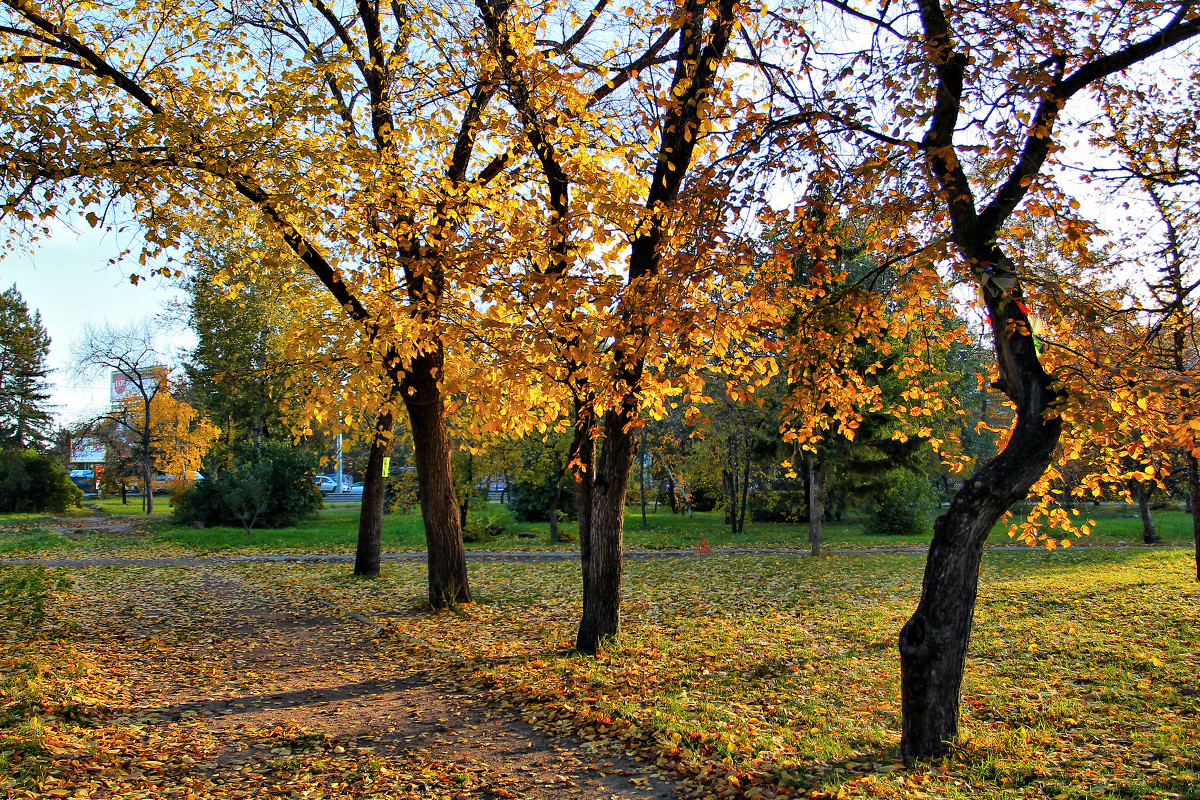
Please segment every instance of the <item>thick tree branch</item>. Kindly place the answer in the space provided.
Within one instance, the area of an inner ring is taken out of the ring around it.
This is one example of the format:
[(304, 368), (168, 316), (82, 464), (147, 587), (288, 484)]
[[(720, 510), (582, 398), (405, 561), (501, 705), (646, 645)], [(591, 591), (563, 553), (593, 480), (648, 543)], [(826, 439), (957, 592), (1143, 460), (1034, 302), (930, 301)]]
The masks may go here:
[(53, 46), (73, 54), (81, 60), (87, 69), (111, 80), (126, 93), (155, 114), (162, 114), (163, 110), (150, 94), (132, 79), (111, 65), (100, 55), (76, 38), (62, 31), (54, 24), (38, 14), (23, 0), (3, 0), (4, 4), (39, 29), (50, 35), (54, 42)]

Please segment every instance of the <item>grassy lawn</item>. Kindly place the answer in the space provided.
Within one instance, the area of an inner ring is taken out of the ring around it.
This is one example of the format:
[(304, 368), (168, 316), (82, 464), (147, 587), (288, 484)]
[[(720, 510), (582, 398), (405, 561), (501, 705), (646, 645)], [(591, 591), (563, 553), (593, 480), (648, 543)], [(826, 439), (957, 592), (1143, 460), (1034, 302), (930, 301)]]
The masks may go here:
[[(169, 523), (170, 509), (165, 497), (157, 499), (154, 516), (146, 518), (136, 497), (127, 506), (114, 499), (94, 501), (57, 518), (44, 515), (0, 515), (0, 553), (14, 555), (146, 554), (152, 550), (156, 555), (286, 553), (353, 553), (356, 541), (359, 511), (355, 504), (332, 504), (294, 529), (248, 531), (223, 527), (198, 530)], [(625, 522), (625, 542), (627, 549), (691, 549), (704, 539), (714, 548), (808, 548), (806, 524), (748, 523), (745, 534), (730, 534), (718, 512), (697, 513), (691, 518), (662, 509), (647, 515), (647, 528), (643, 530), (640, 510), (628, 508)], [(1140, 545), (1141, 525), (1135, 506), (1081, 507), (1081, 519), (1090, 516), (1098, 523), (1092, 535), (1073, 541), (1077, 545)], [(483, 542), (467, 543), (468, 550), (499, 551), (575, 550), (577, 542), (551, 543), (548, 524), (507, 521), (504, 533)], [(823, 547), (830, 549), (880, 549), (926, 546), (929, 537), (891, 537), (864, 534), (862, 523), (849, 517), (846, 522), (828, 522), (823, 529)], [(425, 545), (420, 515), (415, 512), (385, 516), (382, 547), (389, 552), (422, 551)], [(1187, 546), (1192, 540), (1190, 515), (1179, 511), (1156, 511), (1157, 530), (1167, 545)], [(989, 544), (996, 546), (1015, 545), (1003, 523), (994, 530)], [(506, 515), (503, 507), (495, 503), (471, 516)], [(100, 516), (106, 525), (92, 527), (82, 521)], [(577, 528), (568, 521), (561, 526), (574, 539)]]
[(906, 771), (895, 762), (899, 725), (896, 635), (918, 597), (922, 559), (908, 555), (845, 555), (816, 561), (800, 556), (702, 556), (670, 561), (633, 561), (626, 567), (625, 634), (599, 659), (569, 655), (578, 614), (579, 580), (573, 564), (472, 564), (472, 582), (479, 602), (454, 614), (430, 615), (419, 610), (425, 579), (421, 565), (394, 565), (377, 581), (351, 580), (334, 567), (295, 566), (280, 571), (292, 588), (390, 622), (399, 649), (423, 642), (541, 725), (602, 740), (617, 739), (663, 769), (696, 781), (703, 795), (747, 796), (754, 785), (811, 797), (917, 797), (1200, 798), (1200, 592), (1187, 551), (1095, 550), (1041, 553), (987, 553), (963, 700), (963, 741), (954, 758)]
[[(1200, 594), (1190, 553), (1180, 550), (1130, 549), (986, 554), (963, 698), (961, 745), (949, 759), (907, 767), (894, 761), (900, 721), (895, 637), (918, 596), (922, 559), (912, 554), (844, 555), (813, 560), (802, 555), (724, 555), (631, 561), (626, 568), (624, 635), (596, 659), (569, 654), (579, 613), (579, 575), (571, 563), (471, 563), (475, 604), (435, 615), (422, 608), (426, 570), (417, 563), (390, 563), (379, 580), (353, 579), (338, 565), (284, 564), (224, 565), (222, 575), (309, 602), (315, 597), (382, 622), (383, 659), (416, 659), (548, 730), (594, 741), (598, 760), (615, 745), (692, 784), (694, 797), (934, 798), (1060, 798), (1064, 800), (1200, 798)], [(88, 696), (112, 677), (81, 668), (71, 653), (76, 632), (52, 625), (69, 615), (72, 602), (131, 603), (153, 585), (184, 596), (189, 571), (165, 568), (51, 570), (0, 567), (1, 610), (20, 623), (0, 686), (5, 715), (0, 726), (0, 765), (18, 769), (64, 734), (86, 739), (91, 713)]]

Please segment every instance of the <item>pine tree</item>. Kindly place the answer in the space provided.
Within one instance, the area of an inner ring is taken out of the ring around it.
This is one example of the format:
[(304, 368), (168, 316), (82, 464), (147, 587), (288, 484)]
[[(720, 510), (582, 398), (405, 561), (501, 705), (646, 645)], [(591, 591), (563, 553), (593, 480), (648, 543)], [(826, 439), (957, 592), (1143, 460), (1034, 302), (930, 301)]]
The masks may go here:
[(46, 444), (52, 425), (52, 417), (49, 407), (48, 369), (46, 365), (51, 341), (38, 312), (31, 312), (15, 285), (0, 294), (0, 447), (37, 448)]

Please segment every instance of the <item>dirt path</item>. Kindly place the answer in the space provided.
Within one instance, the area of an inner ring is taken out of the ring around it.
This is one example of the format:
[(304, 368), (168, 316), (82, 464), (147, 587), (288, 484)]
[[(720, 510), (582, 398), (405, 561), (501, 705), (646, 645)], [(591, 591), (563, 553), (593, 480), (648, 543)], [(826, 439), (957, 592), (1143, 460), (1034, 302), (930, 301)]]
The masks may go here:
[(193, 570), (135, 567), (119, 571), (89, 570), (79, 572), (75, 597), (79, 639), (73, 645), (109, 679), (110, 715), (91, 730), (91, 750), (106, 757), (81, 760), (79, 746), (58, 748), (63, 789), (93, 797), (246, 797), (663, 798), (672, 796), (672, 787), (632, 758), (600, 751), (577, 739), (551, 738), (520, 719), (517, 709), (494, 707), (448, 672), (433, 672), (412, 643), (375, 635), (377, 628), (318, 605), (272, 596), (239, 579), (234, 567)]

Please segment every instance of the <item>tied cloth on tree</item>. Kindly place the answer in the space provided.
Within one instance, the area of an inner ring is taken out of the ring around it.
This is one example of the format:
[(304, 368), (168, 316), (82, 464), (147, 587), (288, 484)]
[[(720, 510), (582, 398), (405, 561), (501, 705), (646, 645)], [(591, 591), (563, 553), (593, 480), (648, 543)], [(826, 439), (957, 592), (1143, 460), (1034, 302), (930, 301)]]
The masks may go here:
[(1010, 262), (1006, 258), (1003, 265), (999, 270), (993, 262), (983, 262), (980, 278), (980, 285), (977, 291), (977, 302), (985, 311), (985, 322), (990, 325), (991, 319), (988, 309), (986, 292), (989, 283), (998, 297), (1011, 299), (1016, 304), (1018, 309), (1025, 315), (1029, 332), (1034, 342), (1036, 352), (1041, 353), (1043, 348), (1039, 339), (1045, 328), (1045, 323), (1040, 317), (1032, 313), (1020, 298), (1009, 296), (1017, 281), (1017, 275)]

